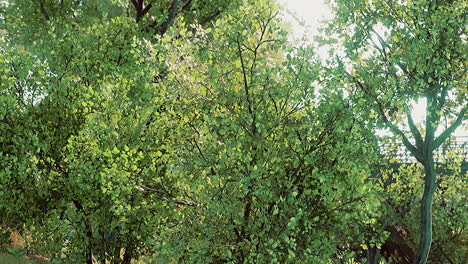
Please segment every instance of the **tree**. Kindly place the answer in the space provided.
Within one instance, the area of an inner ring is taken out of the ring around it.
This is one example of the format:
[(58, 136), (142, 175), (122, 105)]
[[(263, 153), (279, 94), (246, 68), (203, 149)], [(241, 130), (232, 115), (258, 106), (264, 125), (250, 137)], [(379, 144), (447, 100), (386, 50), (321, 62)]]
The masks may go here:
[[(166, 229), (176, 213), (174, 206), (178, 191), (176, 179), (167, 169), (172, 152), (172, 142), (177, 136), (178, 121), (169, 110), (170, 106), (164, 86), (158, 83), (165, 66), (164, 56), (171, 51), (161, 45), (160, 39), (165, 36), (180, 15), (184, 13), (186, 21), (208, 23), (236, 5), (236, 1), (217, 1), (215, 6), (201, 5), (203, 1), (139, 1), (45, 1), (2, 1), (0, 70), (2, 74), (0, 85), (0, 101), (2, 108), (0, 115), (0, 158), (1, 178), (0, 207), (2, 226), (15, 229), (21, 228), (32, 233), (32, 249), (60, 260), (65, 252), (66, 262), (91, 263), (95, 259), (101, 262), (127, 263), (152, 249), (151, 241)], [(172, 40), (177, 38), (176, 31), (166, 38)]]
[[(427, 0), (409, 1), (333, 1), (337, 17), (327, 30), (336, 34), (344, 47), (343, 59), (337, 59), (337, 68), (347, 84), (349, 94), (354, 100), (356, 106), (362, 108), (371, 120), (379, 122), (402, 140), (405, 146), (424, 168), (424, 190), (420, 205), (420, 238), (415, 263), (426, 263), (430, 250), (432, 238), (432, 202), (436, 190), (443, 180), (435, 169), (434, 153), (466, 119), (467, 105), (466, 75), (465, 71), (467, 60), (466, 31), (465, 27), (467, 6), (465, 1), (431, 1)], [(421, 126), (415, 123), (410, 113), (412, 103), (419, 98), (425, 98), (427, 102), (425, 123)], [(442, 131), (438, 130), (443, 118), (452, 124)]]
[[(216, 263), (318, 263), (337, 259), (343, 262), (360, 257), (356, 251), (381, 245), (387, 234), (380, 232), (379, 219), (385, 216), (378, 187), (369, 178), (372, 164), (377, 158), (371, 119), (377, 118), (404, 139), (405, 143), (426, 168), (428, 188), (423, 200), (427, 203), (433, 193), (434, 164), (432, 152), (462, 121), (466, 108), (456, 109), (455, 102), (465, 103), (466, 90), (456, 88), (465, 78), (459, 63), (465, 63), (464, 42), (453, 36), (463, 21), (457, 16), (465, 5), (456, 1), (454, 6), (434, 7), (434, 16), (413, 24), (410, 15), (424, 12), (422, 1), (407, 10), (395, 4), (384, 10), (385, 2), (339, 1), (337, 22), (331, 26), (343, 27), (349, 20), (365, 27), (357, 26), (345, 41), (352, 70), (345, 72), (344, 62), (335, 69), (336, 77), (346, 76), (346, 90), (342, 89), (343, 83), (327, 75), (310, 46), (294, 47), (287, 40), (274, 1), (176, 0), (155, 1), (131, 0), (83, 1), (20, 0), (0, 1), (0, 226), (30, 234), (28, 250), (46, 255), (59, 263), (129, 263), (143, 256), (157, 262)], [(429, 116), (425, 136), (408, 115), (411, 129), (408, 133), (396, 123), (399, 111), (408, 110), (404, 104), (418, 96), (427, 96)], [(431, 53), (432, 49), (418, 50), (417, 42), (444, 47), (432, 68), (412, 61), (425, 57), (408, 51)], [(447, 131), (435, 137), (436, 126), (445, 112), (454, 109), (461, 113)], [(409, 21), (409, 29), (401, 27), (401, 21)], [(390, 32), (388, 37), (375, 35), (381, 32)], [(414, 144), (407, 138), (410, 132), (415, 138)], [(430, 37), (424, 32), (430, 23)], [(368, 26), (381, 25), (382, 31)]]
[[(467, 256), (467, 252), (460, 246), (467, 240), (464, 231), (468, 221), (464, 215), (462, 203), (467, 197), (464, 191), (467, 187), (460, 169), (460, 156), (456, 149), (449, 149), (449, 153), (443, 153), (444, 157), (437, 153), (438, 159), (436, 169), (443, 180), (436, 191), (433, 202), (433, 235), (429, 259), (436, 263), (462, 263)], [(398, 250), (391, 256), (396, 262), (409, 263), (414, 257), (413, 248), (417, 248), (419, 237), (419, 215), (417, 210), (410, 210), (410, 208), (417, 207), (418, 201), (415, 197), (421, 197), (424, 191), (420, 188), (424, 183), (424, 169), (420, 163), (400, 165), (397, 170), (394, 165), (384, 171), (380, 183), (385, 190), (383, 197), (390, 218), (397, 212), (400, 212), (398, 218), (387, 228), (394, 234), (385, 244), (385, 250), (389, 248)]]
[[(6, 211), (1, 218), (8, 223), (25, 224), (39, 244), (33, 245), (35, 249), (60, 259), (60, 252), (66, 252), (69, 262), (92, 262), (92, 258), (119, 261), (121, 248), (126, 251), (122, 263), (128, 263), (145, 249), (142, 242), (157, 234), (156, 230), (146, 228), (142, 223), (155, 223), (171, 214), (171, 210), (161, 210), (166, 202), (160, 199), (167, 196), (163, 191), (175, 192), (171, 181), (165, 172), (165, 164), (170, 151), (168, 147), (170, 140), (165, 134), (170, 126), (165, 117), (157, 112), (162, 103), (164, 92), (157, 89), (151, 81), (155, 73), (152, 66), (157, 61), (137, 39), (128, 39), (117, 33), (124, 28), (131, 32), (130, 21), (126, 19), (116, 19), (106, 24), (81, 29), (80, 37), (62, 36), (61, 42), (55, 46), (54, 52), (62, 61), (68, 61), (69, 66), (54, 72), (45, 65), (36, 62), (39, 58), (26, 52), (6, 52), (5, 66), (7, 83), (2, 88), (2, 98), (6, 103), (3, 130), (7, 147), (2, 149), (2, 184), (6, 189), (1, 198)], [(119, 48), (127, 50), (129, 55), (118, 65)], [(143, 189), (157, 187), (161, 190), (160, 194), (149, 194)], [(109, 44), (106, 34), (113, 37), (115, 48)], [(49, 243), (44, 245), (40, 239), (43, 235)], [(90, 58), (101, 58), (97, 62)]]
[[(352, 254), (350, 247), (357, 247), (364, 242), (368, 227), (372, 227), (378, 202), (367, 198), (373, 195), (370, 184), (364, 181), (369, 172), (368, 168), (372, 151), (369, 145), (372, 136), (354, 119), (346, 99), (332, 88), (318, 91), (318, 84), (321, 68), (310, 47), (293, 48), (288, 45), (286, 33), (282, 30), (271, 1), (247, 2), (238, 10), (217, 21), (211, 31), (202, 32), (200, 36), (172, 43), (174, 54), (169, 61), (168, 89), (178, 100), (176, 110), (181, 116), (185, 130), (179, 146), (176, 170), (188, 193), (184, 196), (191, 206), (179, 208), (185, 217), (168, 235), (168, 244), (159, 248), (158, 258), (187, 263), (321, 263), (333, 258), (345, 258)], [(348, 229), (353, 223), (357, 228)]]

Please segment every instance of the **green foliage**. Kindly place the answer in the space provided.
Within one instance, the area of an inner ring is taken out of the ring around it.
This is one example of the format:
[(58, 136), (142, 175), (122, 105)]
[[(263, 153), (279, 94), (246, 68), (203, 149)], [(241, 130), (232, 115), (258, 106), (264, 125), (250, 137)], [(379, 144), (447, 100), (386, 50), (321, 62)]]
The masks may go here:
[(25, 253), (23, 249), (19, 248), (8, 248), (7, 251), (11, 254), (17, 258), (21, 258), (24, 257)]
[[(366, 16), (370, 24), (392, 28), (391, 45), (399, 48), (389, 53), (388, 61), (379, 60), (364, 47), (372, 28), (359, 28), (343, 38), (353, 73), (345, 74), (342, 63), (333, 69), (324, 67), (316, 57), (312, 46), (295, 47), (289, 43), (274, 1), (175, 0), (171, 1), (79, 1), (2, 1), (0, 32), (0, 227), (23, 233), (26, 245), (22, 252), (47, 256), (55, 263), (128, 263), (138, 260), (161, 263), (351, 263), (364, 260), (363, 251), (380, 247), (390, 235), (381, 228), (397, 208), (411, 206), (412, 197), (420, 195), (421, 172), (418, 166), (403, 167), (398, 174), (386, 174), (382, 181), (393, 180), (390, 185), (378, 184), (369, 178), (378, 160), (373, 121), (398, 118), (396, 110), (407, 109), (407, 102), (430, 91), (415, 88), (414, 84), (429, 73), (433, 80), (455, 86), (463, 76), (463, 70), (453, 71), (453, 79), (445, 79), (444, 70), (464, 62), (463, 42), (453, 39), (453, 47), (443, 46), (436, 69), (417, 68), (428, 61), (411, 62), (424, 56), (406, 57), (407, 52), (430, 52), (413, 46), (420, 32), (406, 31), (386, 16)], [(441, 223), (433, 242), (445, 252), (464, 238), (460, 236), (466, 223), (463, 216), (463, 197), (458, 195), (464, 187), (460, 180), (447, 176), (436, 199), (434, 223)], [(364, 1), (338, 1), (337, 27), (362, 20), (350, 10), (378, 10), (379, 0), (373, 6)], [(343, 74), (366, 82), (375, 94), (385, 102), (383, 111), (369, 104), (369, 92), (350, 89), (352, 83), (340, 79)], [(459, 26), (460, 21), (448, 18), (460, 11), (446, 7), (441, 19), (447, 26), (431, 23), (441, 38), (450, 38), (442, 31)], [(399, 220), (413, 234), (417, 234), (413, 210)], [(454, 90), (447, 107), (463, 100), (464, 90)], [(401, 75), (398, 62), (416, 69), (410, 77)], [(455, 158), (445, 160), (446, 168), (457, 170)], [(455, 260), (464, 256), (461, 250), (456, 252)], [(454, 58), (453, 62), (441, 62), (442, 58)], [(376, 72), (379, 67), (387, 71), (387, 75)], [(409, 242), (415, 245), (417, 238), (409, 237)]]
[[(462, 203), (466, 200), (466, 195), (464, 191), (467, 187), (462, 175), (460, 175), (460, 163), (456, 162), (461, 156), (447, 154), (446, 160), (439, 165), (439, 170), (443, 172), (444, 177), (444, 181), (440, 183), (435, 196), (433, 207), (433, 213), (434, 233), (430, 258), (432, 261), (439, 263), (449, 260), (453, 263), (463, 262), (466, 257), (466, 252), (461, 245), (466, 243), (467, 237), (464, 233), (467, 222), (466, 212), (464, 212)], [(413, 248), (417, 248), (419, 228), (418, 220), (420, 215), (415, 206), (419, 201), (423, 193), (420, 187), (423, 183), (424, 170), (422, 166), (418, 164), (412, 164), (400, 167), (396, 172), (392, 170), (388, 170), (384, 172), (382, 186), (386, 189), (385, 198), (387, 202), (389, 218), (393, 214), (406, 208), (411, 208), (394, 223), (401, 226), (405, 230), (406, 236), (406, 243), (409, 243)], [(452, 155), (453, 159), (449, 159)]]
[[(378, 126), (389, 130), (402, 141), (405, 147), (424, 168), (423, 181), (412, 178), (416, 168), (407, 168), (407, 178), (402, 185), (394, 185), (396, 192), (391, 195), (397, 195), (403, 192), (403, 187), (414, 190), (417, 183), (425, 187), (420, 202), (421, 208), (419, 222), (420, 226), (418, 248), (414, 263), (427, 263), (433, 235), (432, 217), (439, 199), (437, 191), (438, 182), (445, 180), (436, 165), (434, 153), (466, 119), (467, 104), (466, 73), (467, 49), (465, 32), (467, 1), (402, 1), (398, 2), (353, 0), (349, 1), (338, 0), (333, 3), (336, 14), (334, 22), (329, 25), (326, 32), (341, 43), (344, 53), (332, 61), (334, 81), (342, 83), (356, 107), (362, 111), (361, 115), (375, 121)], [(412, 105), (419, 97), (427, 100), (425, 124), (416, 124), (411, 115)], [(447, 125), (439, 132), (444, 120)], [(414, 199), (406, 199), (407, 205)]]
[[(312, 53), (309, 47), (293, 49), (286, 44), (286, 35), (278, 25), (279, 21), (266, 3), (256, 3), (255, 7), (248, 5), (220, 20), (214, 28), (184, 42), (170, 43), (177, 55), (168, 61), (171, 74), (168, 78), (174, 83), (177, 105), (185, 132), (178, 152), (177, 175), (186, 187), (189, 206), (181, 208), (184, 218), (167, 240), (158, 245), (156, 258), (189, 263), (309, 263), (326, 261), (334, 256), (337, 246), (345, 247), (363, 240), (364, 225), (352, 229), (346, 228), (372, 213), (371, 205), (364, 202), (370, 194), (370, 187), (364, 181), (370, 159), (363, 159), (365, 152), (371, 157), (372, 150), (366, 141), (356, 145), (356, 140), (365, 138), (359, 125), (355, 124), (344, 100), (331, 90), (317, 97), (313, 83), (319, 74), (320, 65), (311, 61)], [(352, 210), (359, 203), (370, 207), (362, 210)]]
[(40, 263), (30, 260), (28, 260), (22, 257), (19, 257), (8, 254), (0, 254), (0, 262), (3, 264), (27, 264)]
[[(157, 45), (140, 37), (131, 20), (124, 17), (116, 17), (99, 24), (82, 23), (74, 26), (66, 22), (51, 23), (41, 38), (26, 50), (20, 49), (9, 41), (2, 42), (2, 72), (1, 92), (2, 114), (1, 201), (2, 222), (13, 229), (26, 223), (34, 240), (29, 242), (31, 250), (41, 252), (55, 258), (66, 256), (65, 262), (90, 262), (91, 258), (115, 260), (120, 259), (121, 247), (130, 258), (136, 258), (147, 249), (147, 242), (164, 229), (165, 224), (173, 213), (170, 201), (177, 194), (175, 180), (166, 170), (165, 165), (171, 154), (170, 115), (160, 110), (164, 103), (165, 90), (152, 82), (160, 63), (157, 52)], [(37, 49), (42, 51), (36, 55), (32, 55)], [(153, 228), (160, 225), (163, 229)]]

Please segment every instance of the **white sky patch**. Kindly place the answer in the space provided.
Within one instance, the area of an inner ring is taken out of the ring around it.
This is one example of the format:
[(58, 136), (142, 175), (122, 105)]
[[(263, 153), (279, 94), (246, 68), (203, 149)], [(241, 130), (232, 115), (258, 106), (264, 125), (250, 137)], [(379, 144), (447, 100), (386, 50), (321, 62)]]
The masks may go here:
[[(332, 13), (330, 9), (324, 0), (277, 0), (282, 4), (289, 10), (292, 14), (287, 18), (293, 27), (293, 31), (295, 35), (300, 35), (305, 33), (309, 33), (308, 37), (317, 35), (319, 33), (318, 29), (323, 19), (329, 19), (332, 17)], [(293, 20), (292, 15), (296, 16), (300, 21)]]

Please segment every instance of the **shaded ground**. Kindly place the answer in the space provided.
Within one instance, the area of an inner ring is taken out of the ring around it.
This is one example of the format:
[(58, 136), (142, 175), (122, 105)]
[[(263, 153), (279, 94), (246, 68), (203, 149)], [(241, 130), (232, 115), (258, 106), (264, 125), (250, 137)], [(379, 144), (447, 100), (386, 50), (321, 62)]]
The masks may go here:
[(41, 264), (48, 263), (48, 262), (35, 259), (27, 259), (23, 257), (16, 257), (10, 254), (4, 253), (0, 253), (0, 263), (3, 264)]

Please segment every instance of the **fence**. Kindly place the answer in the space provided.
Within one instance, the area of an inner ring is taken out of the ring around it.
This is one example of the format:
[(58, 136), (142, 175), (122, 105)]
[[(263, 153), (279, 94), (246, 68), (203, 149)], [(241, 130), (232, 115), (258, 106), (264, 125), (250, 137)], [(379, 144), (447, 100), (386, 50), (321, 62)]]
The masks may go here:
[[(468, 160), (468, 136), (459, 136), (457, 137), (453, 137), (445, 143), (440, 146), (434, 153), (435, 161), (437, 162), (452, 161), (467, 162)], [(412, 154), (407, 149), (402, 142), (399, 142), (394, 139), (388, 138), (382, 138), (380, 146), (380, 152), (383, 158), (387, 159), (394, 163), (413, 163), (417, 161)]]

